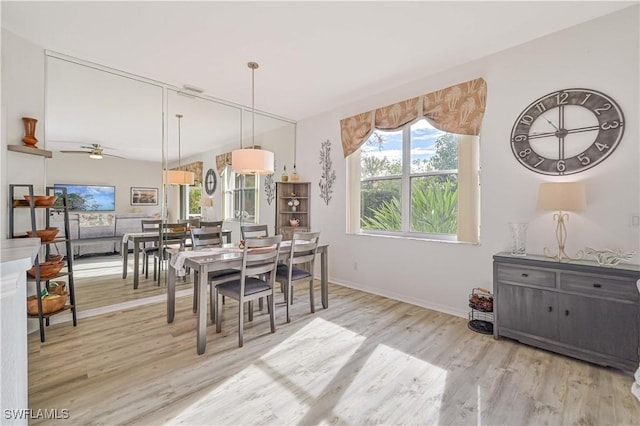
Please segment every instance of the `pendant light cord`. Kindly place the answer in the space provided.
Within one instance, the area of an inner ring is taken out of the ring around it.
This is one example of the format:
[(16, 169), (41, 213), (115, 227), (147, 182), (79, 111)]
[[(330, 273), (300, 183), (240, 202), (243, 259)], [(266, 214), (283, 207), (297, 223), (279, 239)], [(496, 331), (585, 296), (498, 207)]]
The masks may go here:
[(258, 63), (254, 62), (250, 62), (246, 65), (252, 70), (252, 128), (252, 149), (255, 149), (255, 70), (259, 67)]
[(178, 133), (179, 131), (178, 138), (179, 145), (178, 148), (179, 154), (179, 158), (178, 169), (180, 168), (181, 164), (181, 118), (184, 116), (180, 114), (176, 114), (176, 116), (178, 119)]

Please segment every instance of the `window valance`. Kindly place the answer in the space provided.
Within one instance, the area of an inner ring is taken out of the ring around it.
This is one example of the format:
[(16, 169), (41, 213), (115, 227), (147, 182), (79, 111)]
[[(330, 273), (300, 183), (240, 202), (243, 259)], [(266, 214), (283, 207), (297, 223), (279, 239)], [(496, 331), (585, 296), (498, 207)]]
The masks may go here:
[(361, 145), (366, 141), (375, 129), (388, 130), (398, 129), (422, 116), (435, 127), (446, 132), (474, 136), (479, 134), (486, 105), (486, 99), (487, 87), (484, 79), (479, 78), (443, 89), (340, 120), (341, 136), (344, 155), (346, 157), (358, 150)]
[(203, 178), (203, 162), (199, 161), (191, 163), (170, 169), (173, 170), (177, 170), (184, 171), (193, 172), (195, 176), (194, 177), (195, 184), (202, 184)]

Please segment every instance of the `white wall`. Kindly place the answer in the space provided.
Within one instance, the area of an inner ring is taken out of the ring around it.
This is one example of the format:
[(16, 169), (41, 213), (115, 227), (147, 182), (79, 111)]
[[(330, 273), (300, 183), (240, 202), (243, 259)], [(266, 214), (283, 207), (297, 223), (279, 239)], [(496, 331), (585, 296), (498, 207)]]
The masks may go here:
[[(37, 46), (12, 33), (2, 29), (2, 119), (2, 144), (0, 156), (1, 178), (1, 203), (3, 210), (0, 235), (4, 238), (8, 235), (8, 208), (9, 204), (8, 185), (12, 183), (17, 184), (33, 184), (36, 193), (43, 193), (45, 158), (6, 150), (6, 145), (21, 145), (24, 132), (22, 117), (32, 117), (38, 120), (36, 127), (37, 148), (45, 149), (44, 126), (44, 50)], [(18, 221), (22, 225), (22, 217)], [(24, 224), (29, 224), (25, 219)]]
[[(556, 245), (555, 228), (551, 212), (536, 211), (537, 186), (544, 181), (585, 181), (588, 205), (587, 211), (572, 214), (568, 223), (567, 253), (572, 253), (586, 246), (598, 249), (609, 248), (640, 252), (639, 228), (630, 225), (630, 215), (640, 211), (639, 198), (640, 187), (638, 135), (639, 53), (638, 6), (631, 8), (548, 36), (382, 93), (298, 123), (298, 168), (303, 178), (313, 176), (312, 224), (314, 229), (322, 232), (321, 239), (330, 245), (330, 279), (335, 282), (466, 317), (468, 295), (475, 286), (492, 288), (492, 255), (509, 247), (508, 221), (529, 221), (527, 252), (540, 254), (545, 246), (552, 248)], [(488, 83), (488, 102), (481, 135), (481, 243), (477, 245), (410, 240), (385, 237), (346, 235), (345, 164), (341, 147), (339, 119), (472, 79), (482, 76)], [(616, 151), (600, 165), (576, 175), (553, 178), (531, 172), (517, 162), (510, 149), (510, 134), (514, 121), (522, 110), (534, 100), (550, 92), (566, 88), (588, 88), (603, 92), (617, 101), (627, 120), (624, 137)], [(332, 158), (337, 177), (332, 201), (327, 207), (319, 197), (318, 182), (320, 174), (319, 157), (321, 143), (328, 138), (332, 144)], [(428, 46), (424, 45), (424, 53), (416, 47), (416, 54), (428, 54)]]

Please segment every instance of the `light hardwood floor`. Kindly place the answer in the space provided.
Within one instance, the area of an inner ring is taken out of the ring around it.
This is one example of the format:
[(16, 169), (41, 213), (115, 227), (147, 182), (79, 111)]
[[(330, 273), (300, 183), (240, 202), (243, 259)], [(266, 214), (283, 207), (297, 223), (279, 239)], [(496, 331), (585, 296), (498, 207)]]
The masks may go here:
[(71, 417), (63, 424), (353, 424), (433, 424), (540, 425), (544, 424), (617, 425), (640, 424), (640, 404), (631, 393), (632, 375), (539, 350), (505, 339), (498, 340), (468, 330), (465, 319), (331, 284), (329, 309), (308, 313), (308, 293), (303, 286), (296, 289), (291, 324), (284, 323), (284, 306), (277, 307), (277, 332), (271, 335), (266, 311), (257, 313), (253, 322), (245, 325), (245, 347), (237, 348), (237, 305), (230, 301), (225, 305), (223, 331), (220, 335), (209, 324), (207, 351), (202, 357), (195, 354), (195, 320), (190, 297), (178, 298), (175, 323), (167, 324), (164, 302), (80, 320), (76, 329), (69, 323), (52, 325), (47, 332), (47, 342), (41, 344), (36, 333), (29, 336), (29, 404), (32, 409), (68, 409)]

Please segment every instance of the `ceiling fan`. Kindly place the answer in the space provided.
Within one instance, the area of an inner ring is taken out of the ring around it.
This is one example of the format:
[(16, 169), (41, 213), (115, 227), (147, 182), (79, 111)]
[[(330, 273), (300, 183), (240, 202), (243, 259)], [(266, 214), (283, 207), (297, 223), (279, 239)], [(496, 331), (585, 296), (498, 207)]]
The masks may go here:
[(91, 146), (82, 146), (80, 147), (89, 150), (87, 151), (65, 150), (59, 151), (63, 153), (84, 154), (89, 154), (89, 158), (94, 159), (103, 159), (104, 156), (124, 159), (124, 157), (118, 156), (116, 155), (103, 153), (105, 148), (99, 144), (91, 144)]

